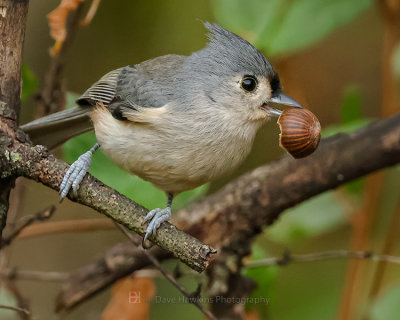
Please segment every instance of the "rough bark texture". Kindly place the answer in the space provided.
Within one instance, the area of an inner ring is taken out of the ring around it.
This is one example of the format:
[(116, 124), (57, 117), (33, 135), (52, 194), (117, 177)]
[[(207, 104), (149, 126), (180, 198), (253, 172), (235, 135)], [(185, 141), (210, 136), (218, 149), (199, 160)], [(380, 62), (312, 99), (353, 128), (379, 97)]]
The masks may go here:
[[(10, 137), (0, 132), (0, 150), (5, 150), (0, 155), (0, 168), (4, 177), (23, 176), (42, 183), (58, 192), (60, 183), (68, 167), (66, 163), (56, 158), (43, 146), (32, 146), (26, 142), (26, 138), (23, 132), (17, 130), (17, 140), (14, 140), (11, 147), (1, 146), (1, 139), (8, 141)], [(145, 230), (144, 218), (148, 210), (112, 189), (88, 174), (84, 179), (79, 190), (77, 198), (72, 199), (77, 202), (93, 208), (125, 226), (136, 233), (143, 235)], [(169, 223), (164, 223), (157, 232), (157, 236), (149, 239), (164, 249), (170, 251), (179, 259), (195, 270), (201, 272), (207, 267), (211, 255), (215, 250), (189, 235), (184, 233)]]
[[(1, 28), (0, 49), (0, 155), (0, 234), (5, 224), (8, 207), (9, 192), (13, 185), (16, 177), (24, 176), (42, 183), (58, 191), (62, 177), (65, 173), (67, 166), (63, 161), (57, 159), (42, 146), (33, 147), (25, 134), (17, 128), (20, 102), (22, 49), (28, 4), (28, 0), (0, 0), (0, 24)], [(124, 225), (129, 229), (143, 235), (145, 231), (144, 217), (147, 210), (92, 177), (86, 177), (75, 201), (85, 204), (110, 217), (114, 220)], [(174, 255), (195, 270), (201, 272), (207, 267), (211, 255), (215, 250), (177, 229), (170, 224), (164, 224), (159, 230), (156, 239), (150, 236), (150, 239), (161, 247), (174, 253)]]
[(0, 68), (1, 72), (0, 81), (0, 101), (2, 102), (0, 110), (0, 115), (5, 118), (11, 119), (17, 122), (19, 113), (20, 103), (22, 53), (25, 30), (25, 25), (29, 0), (0, 0)]
[[(348, 181), (374, 171), (400, 162), (400, 114), (375, 123), (351, 135), (340, 135), (324, 141), (318, 151), (310, 157), (301, 160), (285, 159), (272, 165), (259, 168), (241, 177), (204, 201), (180, 212), (176, 219), (177, 225), (197, 238), (184, 233), (168, 223), (163, 224), (155, 237), (149, 239), (168, 251), (195, 270), (202, 271), (207, 267), (214, 249), (196, 239), (200, 239), (221, 249), (218, 257), (209, 273), (211, 281), (210, 294), (232, 297), (245, 296), (252, 288), (252, 284), (243, 280), (240, 275), (241, 259), (250, 252), (250, 246), (254, 236), (261, 232), (263, 226), (271, 224), (281, 212), (317, 194), (336, 187)], [(57, 191), (67, 167), (66, 163), (57, 159), (43, 146), (32, 146), (26, 135), (17, 128), (20, 103), (21, 80), (20, 69), (28, 0), (0, 0), (0, 220), (0, 232), (4, 226), (8, 204), (9, 191), (17, 177), (22, 176), (35, 180)], [(60, 309), (75, 305), (119, 278), (148, 264), (142, 252), (131, 247), (110, 249), (119, 254), (112, 258), (108, 256), (80, 270), (79, 274), (73, 274), (65, 284), (58, 305)], [(141, 235), (145, 232), (144, 218), (147, 210), (87, 174), (76, 197), (72, 200), (93, 208)], [(218, 314), (230, 318), (238, 317), (244, 310), (235, 310), (224, 305), (215, 305), (213, 310)], [(162, 258), (170, 255), (155, 248), (155, 254)]]
[(242, 240), (248, 242), (250, 237), (260, 232), (262, 227), (271, 224), (284, 210), (325, 191), (335, 188), (354, 179), (383, 168), (398, 164), (400, 160), (400, 113), (389, 118), (375, 122), (351, 134), (340, 134), (330, 138), (322, 140), (321, 146), (314, 154), (306, 158), (298, 160), (287, 158), (268, 166), (261, 167), (248, 174), (244, 175), (204, 201), (179, 212), (176, 225), (198, 238), (212, 245), (225, 246), (232, 246), (232, 242), (239, 244)]
[[(20, 105), (21, 81), (21, 75), (22, 53), (24, 39), (26, 20), (29, 0), (0, 0), (0, 101), (0, 121), (8, 127), (8, 131), (11, 135), (13, 130), (17, 127)], [(9, 197), (10, 191), (15, 182), (15, 178), (10, 177), (3, 180), (0, 175), (0, 239), (6, 221), (9, 204)]]
[[(313, 196), (337, 187), (347, 182), (371, 172), (400, 163), (400, 114), (389, 118), (375, 122), (370, 125), (351, 134), (340, 134), (328, 139), (323, 140), (318, 151), (309, 157), (299, 160), (295, 160), (288, 157), (273, 164), (261, 167), (240, 177), (226, 186), (221, 190), (203, 201), (178, 212), (174, 219), (174, 223), (185, 231), (219, 249), (218, 258), (216, 262), (221, 268), (220, 257), (237, 256), (229, 264), (224, 260), (228, 268), (223, 271), (227, 278), (236, 276), (240, 266), (240, 257), (248, 254), (253, 237), (259, 233), (263, 227), (272, 224), (283, 211)], [(80, 289), (80, 281), (75, 282), (72, 277), (65, 283), (59, 299), (65, 301), (65, 307), (72, 307), (69, 292)], [(99, 290), (109, 284), (100, 280), (105, 275), (101, 273), (96, 275), (92, 273), (91, 276)], [(133, 265), (128, 262), (119, 265), (130, 272), (134, 271)], [(153, 253), (160, 259), (167, 258), (157, 251)], [(75, 272), (83, 277), (84, 269), (80, 268)], [(215, 292), (221, 294), (223, 290), (218, 284)], [(133, 259), (130, 255), (120, 259)], [(111, 276), (112, 270), (108, 270), (106, 275)]]

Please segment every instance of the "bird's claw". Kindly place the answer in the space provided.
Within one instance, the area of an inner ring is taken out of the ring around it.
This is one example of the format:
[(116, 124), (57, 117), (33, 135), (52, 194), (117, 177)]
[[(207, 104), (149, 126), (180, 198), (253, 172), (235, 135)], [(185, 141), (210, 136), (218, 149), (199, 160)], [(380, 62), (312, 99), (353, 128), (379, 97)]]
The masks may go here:
[(89, 168), (91, 163), (92, 152), (91, 150), (81, 155), (74, 163), (72, 163), (64, 176), (62, 181), (60, 185), (60, 202), (65, 198), (72, 186), (73, 193), (77, 197), (77, 192), (79, 188), (80, 184), (87, 172)]
[(143, 248), (147, 248), (149, 247), (145, 246), (145, 241), (152, 235), (156, 233), (156, 230), (160, 227), (161, 223), (162, 223), (169, 220), (171, 216), (171, 209), (172, 208), (168, 207), (164, 209), (157, 208), (150, 211), (146, 216), (144, 220), (146, 222), (150, 220), (150, 222), (147, 227), (145, 235), (143, 239), (142, 244)]

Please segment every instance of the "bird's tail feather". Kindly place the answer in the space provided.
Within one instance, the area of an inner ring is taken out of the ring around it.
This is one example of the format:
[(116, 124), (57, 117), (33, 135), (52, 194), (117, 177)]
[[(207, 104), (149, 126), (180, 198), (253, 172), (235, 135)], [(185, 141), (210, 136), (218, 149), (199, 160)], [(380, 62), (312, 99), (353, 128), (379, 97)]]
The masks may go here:
[(78, 106), (71, 109), (64, 110), (38, 119), (21, 126), (21, 129), (28, 134), (30, 138), (34, 143), (44, 145), (51, 149), (57, 147), (71, 138), (86, 132), (92, 130), (93, 126), (89, 116), (92, 109), (88, 107)]

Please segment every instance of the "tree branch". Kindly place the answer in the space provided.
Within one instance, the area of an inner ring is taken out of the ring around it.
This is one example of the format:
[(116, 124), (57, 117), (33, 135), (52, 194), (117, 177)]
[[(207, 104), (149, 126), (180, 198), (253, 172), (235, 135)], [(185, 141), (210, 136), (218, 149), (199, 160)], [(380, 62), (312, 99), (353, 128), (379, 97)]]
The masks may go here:
[[(272, 224), (283, 211), (313, 196), (341, 185), (364, 175), (400, 162), (400, 114), (389, 118), (375, 122), (351, 134), (340, 134), (322, 141), (316, 153), (304, 159), (298, 160), (287, 158), (270, 165), (264, 166), (242, 176), (202, 202), (180, 211), (174, 217), (174, 223), (187, 232), (207, 243), (238, 253), (243, 257), (248, 253), (252, 238), (260, 232), (263, 226)], [(80, 281), (86, 277), (86, 285), (93, 290), (84, 295), (84, 288), (80, 292), (83, 300), (120, 278), (120, 274), (126, 275), (134, 271), (149, 265), (149, 261), (138, 266), (136, 261), (140, 259), (139, 253), (134, 253), (127, 248), (128, 244), (119, 244), (114, 248), (110, 248), (108, 252), (119, 249), (119, 266), (118, 273), (106, 268), (100, 268), (98, 274), (93, 265), (104, 265), (104, 257), (93, 264), (89, 279), (83, 267), (74, 272), (65, 284), (60, 297), (69, 308), (79, 301), (72, 301), (70, 293), (81, 289)], [(160, 260), (172, 257), (159, 250), (152, 253)], [(74, 274), (81, 275), (75, 279)]]
[(339, 259), (354, 259), (369, 260), (379, 262), (386, 262), (396, 264), (400, 264), (400, 257), (390, 255), (380, 254), (376, 254), (372, 252), (368, 251), (359, 251), (337, 250), (330, 251), (322, 252), (303, 254), (291, 254), (290, 252), (286, 252), (280, 257), (274, 257), (262, 259), (256, 261), (252, 261), (245, 264), (245, 267), (250, 268), (254, 268), (264, 266), (272, 266), (270, 265), (285, 266), (294, 263), (321, 261)]
[(20, 226), (14, 230), (13, 231), (9, 236), (5, 237), (3, 237), (1, 242), (0, 245), (0, 249), (2, 249), (6, 246), (10, 245), (13, 240), (27, 227), (31, 225), (36, 221), (43, 221), (48, 219), (52, 216), (55, 211), (55, 206), (53, 205), (37, 213), (30, 217)]
[[(162, 275), (168, 280), (188, 299), (188, 302), (194, 305), (206, 316), (211, 320), (215, 320), (217, 319), (211, 312), (204, 308), (197, 297), (193, 297), (191, 293), (187, 292), (185, 288), (176, 280), (174, 276), (170, 274), (163, 268), (161, 264), (156, 257), (154, 257), (151, 253), (144, 249), (141, 249), (149, 260)], [(140, 248), (141, 242), (137, 239), (124, 227), (118, 224), (115, 225), (126, 235), (133, 245)]]
[[(74, 39), (79, 27), (79, 23), (83, 8), (83, 3), (80, 3), (75, 10), (69, 12), (66, 19), (66, 37), (58, 51), (53, 53), (50, 64), (44, 79), (44, 85), (42, 91), (37, 95), (38, 107), (36, 114), (36, 118), (38, 118), (53, 112), (62, 110), (65, 106), (66, 102), (65, 97), (63, 79), (62, 79), (66, 57), (66, 54), (70, 45)], [(55, 104), (55, 109), (53, 105), (53, 104)]]
[(32, 237), (43, 236), (41, 235), (48, 234), (75, 233), (104, 231), (115, 230), (115, 225), (110, 219), (104, 218), (94, 218), (89, 219), (82, 219), (66, 220), (58, 221), (44, 222), (40, 224), (31, 225), (23, 229), (17, 236), (17, 240)]
[(178, 213), (176, 225), (200, 239), (212, 245), (236, 247), (236, 251), (240, 249), (241, 239), (246, 242), (253, 236), (259, 233), (262, 227), (273, 223), (283, 211), (303, 201), (323, 192), (337, 187), (345, 183), (377, 170), (400, 163), (400, 113), (389, 118), (377, 121), (351, 134), (340, 134), (327, 139), (323, 139), (319, 148), (316, 152), (307, 158), (295, 160), (288, 157), (276, 163), (258, 168), (250, 173), (244, 175), (201, 203), (195, 204)]
[(0, 34), (0, 68), (1, 72), (0, 83), (0, 102), (1, 100), (0, 116), (18, 122), (20, 104), (21, 82), (22, 51), (24, 42), (25, 26), (28, 8), (28, 0), (15, 1), (11, 0), (0, 0), (0, 28), (2, 31)]
[[(1, 144), (1, 131), (0, 135), (0, 151), (3, 146), (4, 152), (0, 154), (0, 169), (5, 176), (23, 176), (42, 183), (58, 192), (60, 183), (67, 169), (67, 164), (53, 156), (47, 149), (40, 145), (33, 147), (25, 141), (23, 132), (18, 131), (19, 140), (15, 140), (10, 148)], [(72, 200), (95, 209), (142, 236), (145, 232), (145, 223), (144, 218), (148, 210), (112, 189), (88, 174), (83, 181), (78, 193), (78, 197)], [(179, 259), (195, 270), (201, 272), (207, 267), (211, 255), (215, 250), (189, 235), (184, 233), (168, 223), (161, 226), (157, 233), (157, 237), (152, 237), (149, 239), (162, 248), (171, 252)]]
[[(74, 272), (70, 273), (69, 277), (62, 285), (62, 289), (57, 299), (56, 311), (71, 309), (111, 284), (135, 271), (147, 266), (152, 263), (146, 256), (143, 251), (138, 248), (133, 246), (131, 241), (120, 243), (107, 250), (105, 256), (90, 264), (80, 268)], [(154, 246), (150, 251), (152, 255), (157, 257), (159, 260), (163, 260), (167, 257), (172, 257), (171, 253)]]
[[(29, 0), (23, 0), (18, 1), (8, 0), (0, 0), (0, 27), (1, 31), (0, 36), (0, 68), (1, 72), (0, 79), (0, 121), (7, 125), (9, 131), (12, 135), (12, 130), (16, 128), (18, 122), (20, 105), (22, 52), (24, 40), (25, 28)], [(10, 191), (15, 182), (15, 178), (6, 178), (0, 177), (0, 237), (5, 226), (9, 204), (9, 197)]]
[(2, 305), (0, 305), (0, 309), (5, 309), (12, 310), (17, 312), (21, 312), (27, 315), (30, 315), (30, 312), (28, 310), (18, 307)]
[[(178, 216), (178, 225), (205, 242), (217, 245), (226, 253), (233, 252), (238, 259), (248, 254), (252, 240), (261, 230), (262, 226), (272, 224), (282, 211), (299, 203), (317, 194), (336, 187), (346, 182), (371, 172), (400, 162), (400, 114), (388, 119), (382, 120), (353, 134), (338, 136), (325, 140), (317, 152), (308, 158), (300, 160), (286, 159), (272, 165), (263, 167), (243, 176), (203, 202), (180, 212)], [(25, 134), (16, 128), (19, 114), (21, 81), (20, 71), (22, 50), (28, 4), (28, 0), (0, 0), (0, 24), (2, 31), (0, 38), (0, 106), (0, 232), (4, 226), (8, 204), (9, 191), (17, 176), (23, 176), (39, 182), (57, 191), (67, 166), (63, 161), (57, 159), (42, 146), (32, 146)], [(148, 213), (146, 209), (110, 188), (88, 174), (83, 181), (75, 201), (95, 209), (139, 234), (143, 235), (145, 231), (144, 217)], [(195, 270), (202, 271), (208, 266), (211, 255), (215, 250), (168, 223), (163, 223), (156, 236), (149, 239), (168, 251)], [(150, 262), (136, 251), (129, 262), (130, 270), (144, 267)], [(107, 275), (110, 284), (116, 278), (125, 275), (128, 269), (117, 268)], [(93, 275), (98, 275), (94, 269)]]
[(66, 272), (58, 272), (44, 271), (30, 270), (8, 269), (8, 268), (0, 271), (0, 276), (9, 278), (11, 280), (39, 281), (52, 282), (58, 282), (65, 281), (69, 278), (69, 274)]

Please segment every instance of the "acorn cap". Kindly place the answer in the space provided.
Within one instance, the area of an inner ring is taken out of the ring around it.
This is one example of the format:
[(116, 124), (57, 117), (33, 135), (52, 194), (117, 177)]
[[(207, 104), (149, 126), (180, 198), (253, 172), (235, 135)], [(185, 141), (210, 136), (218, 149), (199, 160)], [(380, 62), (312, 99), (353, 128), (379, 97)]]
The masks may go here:
[(280, 137), (280, 146), (295, 158), (302, 158), (308, 156), (316, 150), (319, 144), (321, 136), (321, 127), (318, 119), (312, 112), (306, 109), (294, 108), (284, 109), (278, 120), (281, 132)]

